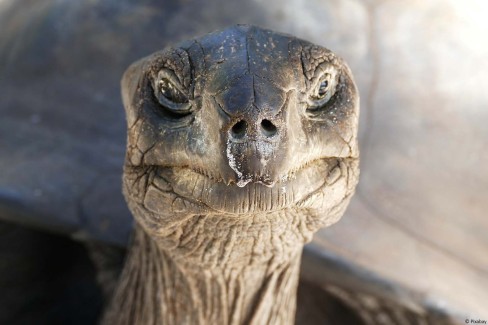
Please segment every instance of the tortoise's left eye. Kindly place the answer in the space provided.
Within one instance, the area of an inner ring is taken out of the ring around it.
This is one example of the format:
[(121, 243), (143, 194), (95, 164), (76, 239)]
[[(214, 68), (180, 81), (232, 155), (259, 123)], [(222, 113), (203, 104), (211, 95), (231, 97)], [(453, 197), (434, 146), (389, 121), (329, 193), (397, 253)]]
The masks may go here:
[(329, 84), (328, 80), (323, 80), (319, 85), (319, 86), (317, 90), (317, 98), (322, 98), (326, 96), (328, 90), (328, 86)]
[(337, 83), (335, 74), (329, 73), (324, 73), (315, 80), (317, 80), (311, 90), (308, 101), (308, 110), (315, 110), (322, 107), (326, 105), (327, 103), (335, 93)]

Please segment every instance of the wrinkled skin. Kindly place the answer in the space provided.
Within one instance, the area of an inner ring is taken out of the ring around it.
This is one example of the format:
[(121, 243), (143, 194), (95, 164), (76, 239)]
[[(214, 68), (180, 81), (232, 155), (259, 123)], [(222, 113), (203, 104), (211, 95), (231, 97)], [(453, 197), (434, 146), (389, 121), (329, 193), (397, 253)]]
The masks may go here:
[[(305, 214), (314, 215), (318, 226), (331, 224), (338, 220), (329, 215), (330, 210), (345, 205), (357, 181), (358, 171), (358, 151), (356, 138), (358, 115), (358, 95), (349, 70), (342, 60), (328, 50), (294, 38), (254, 28), (237, 27), (155, 53), (129, 67), (122, 82), (124, 102), (128, 119), (128, 147), (125, 171), (125, 194), (138, 221), (148, 230), (160, 233), (189, 214), (216, 213), (235, 219), (251, 214), (269, 213), (289, 208), (303, 210)], [(191, 113), (175, 117), (156, 100), (154, 85), (160, 69), (167, 69), (174, 73), (188, 99)], [(309, 107), (309, 102), (317, 87), (317, 81), (326, 71), (331, 71), (338, 79), (334, 95), (325, 106), (313, 111)], [(245, 121), (247, 126), (242, 137), (233, 136), (232, 128), (240, 121)], [(270, 136), (263, 125), (267, 119), (277, 130)]]
[[(133, 64), (126, 72), (122, 81), (123, 98), (128, 122), (128, 138), (126, 162), (124, 170), (124, 195), (139, 226), (174, 263), (195, 269), (235, 269), (244, 274), (244, 268), (250, 265), (288, 265), (293, 259), (298, 266), (302, 247), (317, 229), (335, 223), (342, 215), (358, 181), (358, 160), (357, 131), (359, 99), (350, 71), (344, 62), (329, 50), (292, 37), (249, 26), (236, 26), (156, 53)], [(295, 293), (298, 268), (291, 267), (293, 276), (285, 291)], [(251, 276), (257, 284), (267, 274), (264, 270), (261, 275)]]

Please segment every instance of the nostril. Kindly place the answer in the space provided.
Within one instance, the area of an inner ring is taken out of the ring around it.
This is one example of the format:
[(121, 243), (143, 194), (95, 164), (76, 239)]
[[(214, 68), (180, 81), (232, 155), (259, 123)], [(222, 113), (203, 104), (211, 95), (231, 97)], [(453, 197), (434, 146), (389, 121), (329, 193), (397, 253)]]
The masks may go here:
[(261, 123), (261, 127), (263, 132), (265, 136), (270, 137), (276, 134), (277, 132), (277, 127), (270, 121), (266, 119), (263, 119)]
[(247, 128), (247, 124), (246, 121), (242, 120), (241, 120), (235, 124), (231, 129), (231, 133), (233, 137), (239, 139), (244, 137), (246, 133)]

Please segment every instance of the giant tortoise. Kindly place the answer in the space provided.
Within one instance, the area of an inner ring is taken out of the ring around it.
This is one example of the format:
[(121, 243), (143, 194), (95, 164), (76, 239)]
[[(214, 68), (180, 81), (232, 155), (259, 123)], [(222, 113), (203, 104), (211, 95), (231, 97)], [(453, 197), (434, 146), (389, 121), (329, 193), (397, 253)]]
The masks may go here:
[[(121, 75), (131, 63), (154, 52), (238, 23), (252, 24), (289, 33), (335, 51), (349, 63), (362, 98), (360, 123), (361, 179), (351, 204), (340, 223), (318, 232), (302, 254), (296, 323), (437, 324), (488, 320), (487, 240), (486, 201), (486, 146), (488, 135), (483, 124), (488, 100), (483, 90), (488, 84), (483, 78), (488, 69), (481, 59), (488, 54), (488, 47), (479, 41), (487, 27), (476, 2), (459, 3), (432, 0), (422, 3), (338, 1), (241, 2), (217, 0), (202, 3), (195, 0), (158, 2), (98, 1), (79, 3), (43, 0), (39, 1), (0, 1), (0, 110), (0, 205), (2, 253), (0, 323), (91, 323), (100, 317), (102, 291), (109, 302), (122, 264), (120, 260), (133, 229), (132, 218), (123, 199), (121, 179), (125, 153), (126, 125), (120, 91)], [(235, 180), (245, 189), (249, 182), (273, 187), (268, 174)], [(268, 134), (280, 131), (270, 118), (262, 126)], [(235, 123), (236, 139), (244, 129)]]

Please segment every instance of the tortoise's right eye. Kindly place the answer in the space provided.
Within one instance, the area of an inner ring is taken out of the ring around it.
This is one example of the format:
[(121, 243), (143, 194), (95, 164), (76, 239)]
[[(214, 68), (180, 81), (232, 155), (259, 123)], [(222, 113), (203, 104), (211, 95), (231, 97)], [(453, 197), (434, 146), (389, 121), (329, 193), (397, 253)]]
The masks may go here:
[(188, 102), (188, 98), (184, 95), (182, 91), (177, 88), (169, 79), (165, 78), (161, 78), (158, 83), (158, 87), (161, 95), (165, 97), (168, 100), (179, 104)]
[(161, 69), (153, 80), (153, 86), (154, 94), (160, 105), (169, 112), (177, 115), (175, 116), (186, 116), (192, 112), (192, 107), (189, 101), (188, 91), (184, 89), (184, 88), (179, 81), (174, 72), (168, 69)]

